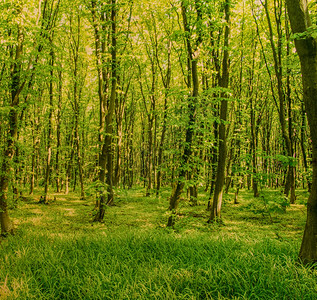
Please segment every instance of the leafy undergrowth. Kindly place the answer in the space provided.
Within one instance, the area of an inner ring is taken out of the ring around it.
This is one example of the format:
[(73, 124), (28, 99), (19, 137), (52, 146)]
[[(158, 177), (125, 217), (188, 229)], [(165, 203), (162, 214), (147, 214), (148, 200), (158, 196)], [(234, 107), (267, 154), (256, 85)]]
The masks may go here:
[(11, 213), (17, 228), (17, 234), (1, 241), (0, 264), (0, 299), (317, 299), (316, 271), (304, 267), (297, 263), (297, 256), (305, 220), (305, 205), (293, 205), (285, 210), (278, 200), (279, 194), (274, 191), (269, 191), (258, 199), (254, 199), (248, 191), (242, 191), (238, 205), (233, 204), (233, 194), (225, 195), (223, 210), (223, 224), (207, 224), (206, 197), (204, 193), (200, 194), (198, 206), (193, 207), (186, 201), (182, 201), (174, 230), (166, 227), (168, 215), (167, 191), (158, 199), (154, 197), (144, 197), (144, 191), (139, 189), (118, 192), (115, 206), (107, 208), (104, 224), (91, 222), (94, 203), (93, 199), (80, 200), (77, 194), (64, 195), (60, 194), (52, 195), (57, 200), (48, 205), (38, 205), (39, 195), (20, 204)]

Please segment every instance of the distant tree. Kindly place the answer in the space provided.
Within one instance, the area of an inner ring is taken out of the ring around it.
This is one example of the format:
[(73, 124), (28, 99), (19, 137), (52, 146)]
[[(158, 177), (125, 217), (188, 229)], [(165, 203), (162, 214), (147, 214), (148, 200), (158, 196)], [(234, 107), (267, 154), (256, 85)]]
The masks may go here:
[(48, 193), (49, 189), (51, 168), (52, 154), (53, 131), (53, 127), (54, 93), (54, 72), (55, 62), (54, 43), (53, 45), (55, 31), (54, 31), (59, 9), (60, 0), (55, 1), (53, 0), (50, 1), (44, 1), (43, 16), (45, 25), (43, 29), (44, 33), (43, 34), (44, 42), (48, 44), (49, 50), (49, 56), (48, 60), (50, 69), (49, 70), (49, 85), (48, 89), (49, 95), (49, 109), (48, 122), (47, 145), (47, 152), (45, 173), (44, 184), (44, 192), (43, 196), (39, 202), (48, 203)]

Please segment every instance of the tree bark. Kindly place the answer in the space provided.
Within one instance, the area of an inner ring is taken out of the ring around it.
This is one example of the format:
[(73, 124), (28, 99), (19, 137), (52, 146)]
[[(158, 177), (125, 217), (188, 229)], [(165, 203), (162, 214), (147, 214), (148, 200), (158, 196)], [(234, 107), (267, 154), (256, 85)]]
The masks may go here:
[[(187, 49), (187, 70), (188, 74), (187, 78), (188, 86), (191, 87), (192, 85), (192, 91), (191, 96), (188, 100), (188, 106), (189, 118), (188, 125), (186, 129), (185, 145), (183, 154), (181, 158), (180, 169), (179, 173), (178, 178), (175, 184), (170, 197), (170, 201), (169, 210), (175, 213), (178, 207), (180, 200), (181, 195), (183, 191), (185, 183), (186, 167), (189, 161), (190, 157), (192, 153), (192, 145), (194, 133), (194, 126), (196, 118), (196, 112), (197, 100), (199, 89), (198, 70), (197, 65), (197, 61), (198, 57), (195, 56), (190, 40), (191, 33), (187, 19), (187, 9), (186, 4), (182, 0), (181, 6), (182, 10), (183, 22), (184, 30), (186, 34), (185, 42)], [(170, 215), (167, 226), (173, 226), (175, 222), (174, 215)], [(201, 42), (201, 37), (199, 33), (194, 47), (197, 48)], [(201, 21), (201, 14), (200, 10), (196, 6), (197, 14), (197, 19)]]
[(116, 13), (117, 9), (116, 4), (116, 0), (111, 0), (111, 91), (107, 108), (107, 113), (105, 117), (105, 132), (101, 155), (100, 156), (100, 164), (99, 179), (102, 185), (105, 183), (105, 190), (101, 193), (100, 198), (100, 202), (99, 209), (94, 219), (95, 221), (102, 222), (104, 218), (106, 205), (112, 205), (114, 200), (113, 183), (113, 151), (112, 146), (113, 124), (113, 117), (115, 109), (116, 97), (117, 75), (117, 44), (116, 21)]
[[(49, 109), (48, 124), (47, 145), (47, 151), (46, 166), (44, 182), (44, 194), (40, 201), (42, 203), (46, 203), (48, 202), (48, 198), (49, 182), (51, 169), (52, 147), (52, 142), (53, 138), (52, 134), (53, 120), (53, 98), (54, 100), (53, 91), (53, 81), (54, 69), (53, 71), (55, 57), (54, 56), (53, 48), (52, 48), (50, 52), (50, 65), (51, 69), (50, 72), (49, 93)], [(53, 47), (54, 46), (52, 44), (51, 47)]]
[(70, 40), (71, 42), (73, 70), (73, 98), (74, 106), (73, 104), (74, 116), (74, 139), (77, 153), (76, 158), (79, 178), (81, 199), (85, 199), (84, 185), (81, 148), (80, 145), (79, 126), (80, 104), (82, 86), (84, 85), (84, 78), (81, 78), (79, 74), (80, 73), (78, 61), (79, 59), (80, 35), (80, 26), (81, 22), (79, 12), (77, 12), (77, 24), (76, 33), (73, 33), (72, 23), (72, 19), (70, 19), (70, 26), (71, 28), (70, 33), (71, 37)]
[[(219, 128), (219, 145), (218, 162), (217, 171), (213, 201), (209, 222), (218, 221), (221, 217), (222, 198), (223, 194), (223, 190), (225, 175), (225, 171), (227, 152), (226, 129), (227, 113), (228, 107), (228, 103), (227, 99), (221, 100), (220, 113), (220, 118), (221, 122)], [(219, 85), (224, 88), (227, 88), (229, 84), (229, 49), (230, 19), (230, 0), (225, 3), (225, 18), (226, 24), (224, 38), (224, 48), (222, 66), (222, 72), (221, 79)], [(227, 98), (226, 94), (222, 93), (222, 98)]]
[(8, 200), (7, 196), (9, 188), (9, 184), (13, 171), (12, 165), (15, 154), (16, 142), (18, 135), (18, 109), (20, 100), (19, 99), (20, 94), (26, 82), (20, 82), (21, 80), (20, 76), (21, 66), (18, 61), (20, 58), (23, 50), (22, 43), (22, 35), (19, 29), (18, 34), (18, 42), (14, 51), (10, 52), (10, 56), (13, 61), (11, 66), (11, 99), (9, 117), (9, 127), (7, 139), (3, 155), (0, 177), (0, 215), (1, 235), (12, 234), (14, 228), (8, 212)]
[[(285, 105), (285, 99), (287, 95), (284, 90), (283, 85), (283, 78), (282, 55), (282, 30), (281, 26), (282, 8), (281, 2), (274, 2), (274, 10), (276, 23), (277, 35), (277, 48), (274, 41), (274, 36), (270, 14), (267, 0), (266, 0), (262, 3), (265, 9), (268, 24), (269, 34), (269, 38), (272, 50), (274, 65), (275, 76), (277, 81), (277, 88), (279, 104), (276, 103), (278, 111), (282, 134), (283, 139), (285, 143), (286, 151), (289, 158), (293, 157), (293, 153), (292, 142), (291, 142), (289, 129), (291, 128), (291, 125), (287, 126), (286, 120)], [(288, 198), (290, 190), (295, 188), (295, 184), (293, 174), (293, 167), (290, 162), (290, 164), (288, 167), (288, 173), (286, 177), (286, 182), (284, 190), (284, 193)], [(291, 193), (290, 201), (292, 204), (295, 200), (295, 190), (292, 190)], [(287, 121), (291, 123), (291, 120)], [(272, 89), (273, 95), (274, 93)]]
[(310, 134), (312, 142), (312, 160), (313, 172), (311, 192), (307, 204), (307, 218), (299, 256), (299, 258), (304, 264), (317, 263), (317, 40), (311, 36), (307, 31), (312, 24), (309, 16), (307, 0), (286, 0), (291, 27), (294, 34), (298, 34), (295, 37), (295, 46), (300, 59), (303, 87), (303, 98), (306, 108), (308, 123), (310, 127)]
[(60, 191), (60, 164), (59, 160), (60, 156), (61, 140), (61, 120), (62, 100), (62, 72), (60, 69), (58, 72), (58, 79), (59, 77), (58, 84), (58, 104), (57, 115), (56, 136), (56, 140), (57, 142), (56, 147), (55, 162), (56, 182), (56, 192), (59, 193)]

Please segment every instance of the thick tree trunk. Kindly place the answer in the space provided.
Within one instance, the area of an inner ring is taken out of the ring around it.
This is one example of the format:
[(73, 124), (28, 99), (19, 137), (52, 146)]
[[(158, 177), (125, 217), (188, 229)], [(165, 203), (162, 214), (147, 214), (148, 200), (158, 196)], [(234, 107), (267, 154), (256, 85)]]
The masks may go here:
[(10, 113), (10, 134), (8, 138), (7, 147), (6, 151), (5, 151), (1, 170), (0, 181), (0, 214), (1, 234), (4, 235), (13, 233), (13, 224), (9, 218), (8, 209), (8, 201), (7, 196), (9, 188), (10, 173), (12, 172), (11, 166), (14, 155), (15, 140), (17, 131), (17, 114), (15, 109), (12, 109)]
[[(21, 67), (18, 61), (22, 52), (22, 44), (18, 43), (15, 50), (15, 60), (11, 66), (11, 98), (9, 118), (9, 127), (7, 139), (5, 147), (3, 154), (2, 164), (0, 172), (0, 215), (1, 235), (13, 234), (13, 224), (9, 217), (8, 208), (8, 201), (7, 197), (9, 186), (10, 179), (13, 173), (13, 169), (12, 164), (14, 159), (16, 147), (16, 143), (18, 135), (18, 115), (19, 97), (22, 90), (26, 82), (20, 83), (20, 69)], [(21, 34), (19, 31), (18, 36), (18, 41), (20, 42)], [(13, 60), (13, 51), (11, 57)]]
[(303, 97), (306, 108), (308, 122), (310, 127), (310, 132), (312, 143), (312, 160), (313, 172), (311, 192), (307, 204), (307, 219), (303, 238), (299, 256), (300, 260), (305, 264), (313, 263), (317, 263), (317, 40), (307, 34), (307, 30), (311, 25), (308, 9), (308, 4), (306, 0), (286, 0), (290, 20), (293, 33), (298, 34), (304, 34), (301, 38), (295, 39), (296, 48), (300, 59), (303, 85), (304, 96)]
[(11, 164), (14, 156), (14, 137), (17, 130), (17, 123), (16, 125), (17, 118), (17, 114), (15, 110), (12, 110), (10, 114), (11, 115), (10, 120), (11, 128), (10, 132), (12, 132), (8, 138), (7, 148), (5, 152), (2, 165), (0, 179), (0, 215), (1, 235), (13, 234), (13, 224), (9, 216), (8, 209), (8, 201), (7, 196), (9, 188), (10, 173), (12, 172)]

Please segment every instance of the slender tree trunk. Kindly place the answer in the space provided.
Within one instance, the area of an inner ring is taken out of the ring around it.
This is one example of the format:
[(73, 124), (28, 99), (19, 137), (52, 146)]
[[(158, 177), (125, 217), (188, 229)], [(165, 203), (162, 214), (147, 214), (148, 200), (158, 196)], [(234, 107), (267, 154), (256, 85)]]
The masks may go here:
[(68, 148), (69, 150), (69, 156), (67, 157), (66, 168), (65, 188), (65, 194), (67, 195), (69, 192), (70, 181), (72, 176), (71, 176), (73, 165), (74, 149), (73, 140), (73, 124), (71, 124), (70, 132), (68, 134), (68, 138), (66, 139)]
[(40, 201), (42, 203), (47, 203), (48, 201), (48, 194), (50, 179), (51, 166), (52, 150), (52, 142), (53, 138), (52, 134), (53, 120), (53, 104), (54, 106), (53, 99), (54, 99), (53, 92), (53, 81), (54, 83), (53, 77), (54, 73), (53, 69), (54, 65), (54, 61), (55, 59), (53, 50), (51, 50), (50, 55), (50, 65), (51, 69), (50, 72), (49, 93), (49, 108), (48, 125), (47, 146), (47, 151), (46, 166), (44, 182), (44, 194)]
[(147, 163), (147, 180), (146, 195), (147, 197), (151, 195), (152, 187), (152, 178), (153, 166), (152, 162), (153, 152), (153, 115), (152, 114), (148, 119), (148, 144)]
[[(225, 171), (227, 151), (226, 130), (227, 111), (228, 107), (228, 103), (227, 99), (223, 99), (225, 100), (221, 100), (220, 113), (220, 118), (221, 122), (219, 128), (219, 145), (218, 162), (217, 171), (213, 201), (209, 222), (218, 221), (221, 217), (222, 198), (223, 194), (223, 190), (225, 175)], [(230, 0), (227, 0), (225, 4), (225, 17), (226, 23), (224, 39), (224, 48), (222, 66), (222, 73), (220, 82), (220, 86), (227, 89), (229, 82), (229, 49), (230, 19)], [(228, 98), (224, 93), (221, 97)]]
[[(81, 96), (81, 87), (79, 84), (84, 85), (84, 79), (80, 80), (81, 79), (79, 74), (78, 65), (79, 54), (80, 40), (80, 16), (78, 12), (77, 21), (77, 32), (73, 34), (72, 25), (71, 23), (71, 37), (73, 60), (73, 76), (74, 80), (73, 85), (73, 95), (74, 107), (73, 105), (74, 113), (74, 137), (76, 149), (76, 158), (78, 170), (79, 179), (80, 187), (81, 199), (85, 198), (83, 173), (82, 159), (80, 143), (79, 128), (79, 121), (80, 109), (79, 105)], [(76, 185), (74, 183), (74, 190)]]
[(61, 119), (62, 99), (62, 72), (58, 70), (58, 79), (59, 77), (58, 86), (58, 103), (57, 116), (56, 137), (57, 144), (56, 147), (55, 165), (56, 179), (56, 192), (59, 193), (60, 191), (60, 164), (59, 159), (60, 155), (61, 139)]
[(157, 164), (158, 170), (156, 176), (156, 194), (157, 196), (161, 188), (162, 172), (163, 152), (165, 140), (166, 131), (167, 127), (167, 111), (168, 95), (170, 87), (171, 81), (172, 68), (171, 59), (171, 53), (172, 43), (169, 39), (168, 43), (167, 56), (167, 68), (165, 76), (164, 76), (162, 68), (159, 62), (158, 54), (158, 50), (156, 46), (156, 56), (158, 65), (160, 70), (161, 76), (165, 91), (164, 96), (163, 120), (163, 121), (161, 138), (158, 149), (157, 160)]
[(116, 149), (116, 160), (115, 169), (114, 182), (114, 186), (118, 186), (120, 182), (121, 172), (122, 151), (123, 132), (122, 125), (122, 117), (121, 119), (117, 121), (117, 133), (118, 139)]
[[(114, 186), (118, 186), (120, 183), (122, 174), (124, 169), (122, 166), (122, 159), (123, 153), (121, 153), (125, 151), (122, 150), (124, 142), (123, 125), (123, 120), (125, 115), (126, 109), (126, 105), (128, 94), (129, 88), (130, 90), (131, 77), (129, 77), (126, 84), (123, 95), (122, 94), (117, 95), (116, 99), (115, 112), (117, 131), (116, 155), (114, 175), (114, 183), (113, 181)], [(118, 82), (118, 86), (121, 86), (120, 82)], [(124, 133), (128, 136), (126, 132)], [(119, 81), (119, 77), (118, 75), (118, 79)]]
[[(276, 103), (279, 115), (279, 119), (281, 127), (282, 135), (285, 145), (288, 157), (292, 157), (293, 155), (292, 143), (290, 137), (290, 132), (288, 132), (285, 115), (285, 99), (287, 95), (284, 91), (283, 86), (282, 47), (282, 41), (283, 37), (281, 26), (282, 6), (282, 2), (278, 1), (274, 3), (274, 11), (276, 23), (277, 35), (277, 48), (274, 39), (274, 35), (271, 21), (270, 16), (268, 4), (267, 0), (262, 3), (265, 9), (268, 24), (269, 34), (269, 38), (272, 50), (274, 65), (275, 76), (277, 81), (277, 88), (279, 104)], [(288, 168), (288, 173), (286, 177), (286, 182), (284, 190), (284, 193), (288, 198), (290, 190), (295, 185), (290, 181), (293, 180), (292, 174), (293, 172), (291, 164)], [(291, 197), (291, 203), (296, 199)], [(292, 191), (292, 195), (294, 195), (295, 191)]]
[[(183, 154), (181, 158), (179, 176), (178, 174), (178, 179), (175, 184), (170, 197), (169, 208), (175, 214), (178, 207), (185, 183), (186, 167), (189, 161), (190, 157), (192, 153), (192, 147), (194, 132), (194, 127), (196, 116), (196, 112), (197, 100), (199, 89), (198, 71), (197, 62), (197, 57), (194, 57), (194, 52), (190, 40), (190, 36), (191, 34), (187, 19), (187, 10), (186, 5), (183, 0), (181, 4), (182, 12), (184, 29), (186, 33), (187, 58), (188, 64), (187, 63), (188, 72), (188, 86), (191, 87), (191, 81), (192, 83), (192, 92), (191, 96), (188, 100), (189, 121), (187, 126), (186, 131), (185, 145)], [(170, 215), (167, 226), (173, 226), (175, 222), (175, 218), (174, 215)], [(197, 18), (201, 21), (201, 14), (200, 10), (196, 6), (197, 14)], [(199, 36), (194, 47), (197, 48), (201, 42), (201, 36)]]
[(165, 93), (164, 104), (163, 121), (162, 130), (159, 147), (158, 150), (158, 156), (157, 163), (158, 167), (156, 183), (157, 183), (156, 188), (156, 194), (157, 196), (159, 192), (161, 187), (162, 171), (163, 151), (163, 149), (165, 141), (165, 137), (167, 126), (167, 95), (168, 91), (166, 89)]
[[(288, 169), (288, 180), (289, 190), (284, 191), (290, 193), (290, 203), (294, 205), (296, 198), (295, 189), (295, 185), (296, 169), (293, 158), (295, 157), (294, 149), (293, 128), (293, 118), (292, 107), (291, 86), (291, 82), (290, 74), (291, 70), (287, 66), (286, 85), (286, 98), (288, 105), (288, 130), (290, 147), (289, 154), (291, 154), (290, 159), (291, 160)], [(290, 49), (290, 40), (289, 25), (287, 16), (286, 14), (285, 21), (285, 26), (287, 43), (286, 46), (287, 65), (289, 65)]]
[[(32, 161), (31, 169), (30, 190), (29, 194), (32, 195), (34, 191), (35, 181), (38, 170), (38, 165), (37, 161), (39, 149), (40, 139), (38, 135), (39, 135), (39, 120), (38, 122), (39, 113), (36, 109), (35, 104), (33, 109), (34, 109), (32, 125), (32, 136), (33, 148), (32, 157), (31, 161)], [(42, 91), (40, 91), (40, 96), (38, 100), (39, 102), (42, 96)]]
[(251, 112), (250, 110), (251, 116), (251, 142), (252, 162), (252, 171), (253, 175), (252, 180), (253, 191), (254, 197), (259, 197), (258, 185), (257, 170), (257, 132), (255, 118), (255, 111), (254, 109), (252, 95), (251, 98)]

